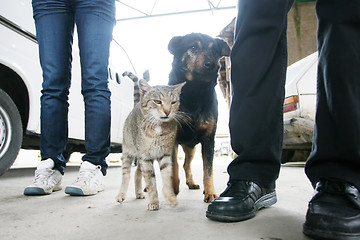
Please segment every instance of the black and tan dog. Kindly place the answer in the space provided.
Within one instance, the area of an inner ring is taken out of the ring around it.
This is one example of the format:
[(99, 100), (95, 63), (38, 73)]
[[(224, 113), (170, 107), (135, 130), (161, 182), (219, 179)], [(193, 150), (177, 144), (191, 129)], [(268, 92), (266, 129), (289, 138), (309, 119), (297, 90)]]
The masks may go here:
[(177, 143), (174, 150), (174, 189), (177, 194), (179, 191), (179, 182), (177, 156), (178, 143), (181, 145), (185, 153), (185, 157), (184, 168), (186, 176), (186, 183), (190, 189), (199, 189), (199, 185), (194, 182), (191, 169), (191, 162), (194, 156), (195, 150), (195, 146), (200, 142), (202, 147), (203, 169), (204, 197), (204, 202), (209, 202), (217, 197), (213, 183), (214, 138), (217, 125), (218, 111), (218, 106), (215, 88), (217, 82), (219, 66), (219, 59), (223, 56), (228, 56), (230, 52), (229, 46), (223, 40), (199, 33), (192, 33), (184, 36), (173, 37), (169, 43), (168, 48), (170, 53), (174, 55), (172, 66), (172, 70), (169, 77), (169, 85), (173, 85), (184, 82), (188, 82), (182, 89), (180, 101), (180, 111), (184, 112), (188, 118), (182, 122), (177, 134)]

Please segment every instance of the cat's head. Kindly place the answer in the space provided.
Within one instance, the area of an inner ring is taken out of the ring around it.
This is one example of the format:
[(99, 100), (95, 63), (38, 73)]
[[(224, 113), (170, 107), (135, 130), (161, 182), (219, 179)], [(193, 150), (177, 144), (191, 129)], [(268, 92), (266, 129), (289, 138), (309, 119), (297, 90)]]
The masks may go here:
[(156, 86), (151, 86), (143, 79), (139, 81), (140, 98), (141, 110), (144, 116), (151, 118), (152, 121), (161, 122), (167, 122), (175, 119), (180, 106), (180, 98), (181, 90), (185, 83), (180, 84), (171, 86), (166, 85)]

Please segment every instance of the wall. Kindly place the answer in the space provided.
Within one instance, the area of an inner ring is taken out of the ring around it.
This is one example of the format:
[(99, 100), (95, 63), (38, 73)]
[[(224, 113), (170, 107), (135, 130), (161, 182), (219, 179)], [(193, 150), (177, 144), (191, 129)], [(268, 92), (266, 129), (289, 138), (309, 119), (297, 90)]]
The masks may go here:
[(317, 20), (315, 12), (315, 2), (296, 2), (290, 11), (288, 17), (288, 28), (287, 32), (288, 42), (288, 63), (289, 65), (311, 54), (317, 50), (317, 42), (316, 38), (317, 30)]

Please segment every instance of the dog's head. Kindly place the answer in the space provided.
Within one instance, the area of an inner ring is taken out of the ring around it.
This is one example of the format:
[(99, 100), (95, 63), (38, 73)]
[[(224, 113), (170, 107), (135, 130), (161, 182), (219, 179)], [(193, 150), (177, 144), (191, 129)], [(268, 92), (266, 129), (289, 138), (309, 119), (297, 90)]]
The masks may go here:
[(219, 68), (219, 59), (223, 56), (229, 56), (230, 52), (230, 49), (227, 43), (221, 39), (217, 38), (213, 38), (207, 35), (199, 33), (193, 33), (186, 35), (173, 37), (170, 41), (168, 47), (169, 52), (174, 55), (173, 68), (174, 68), (182, 72), (188, 81), (212, 81), (216, 80)]

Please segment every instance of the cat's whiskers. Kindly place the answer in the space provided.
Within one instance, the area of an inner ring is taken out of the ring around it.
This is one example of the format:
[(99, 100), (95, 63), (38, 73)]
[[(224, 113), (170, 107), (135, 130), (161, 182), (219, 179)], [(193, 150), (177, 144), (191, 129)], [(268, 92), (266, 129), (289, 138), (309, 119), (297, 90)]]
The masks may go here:
[(191, 123), (191, 119), (190, 115), (184, 112), (182, 112), (178, 111), (175, 116), (174, 118), (178, 124), (180, 128), (181, 127), (182, 129), (182, 125), (181, 123), (185, 124), (186, 125), (190, 128), (193, 129), (193, 127)]

